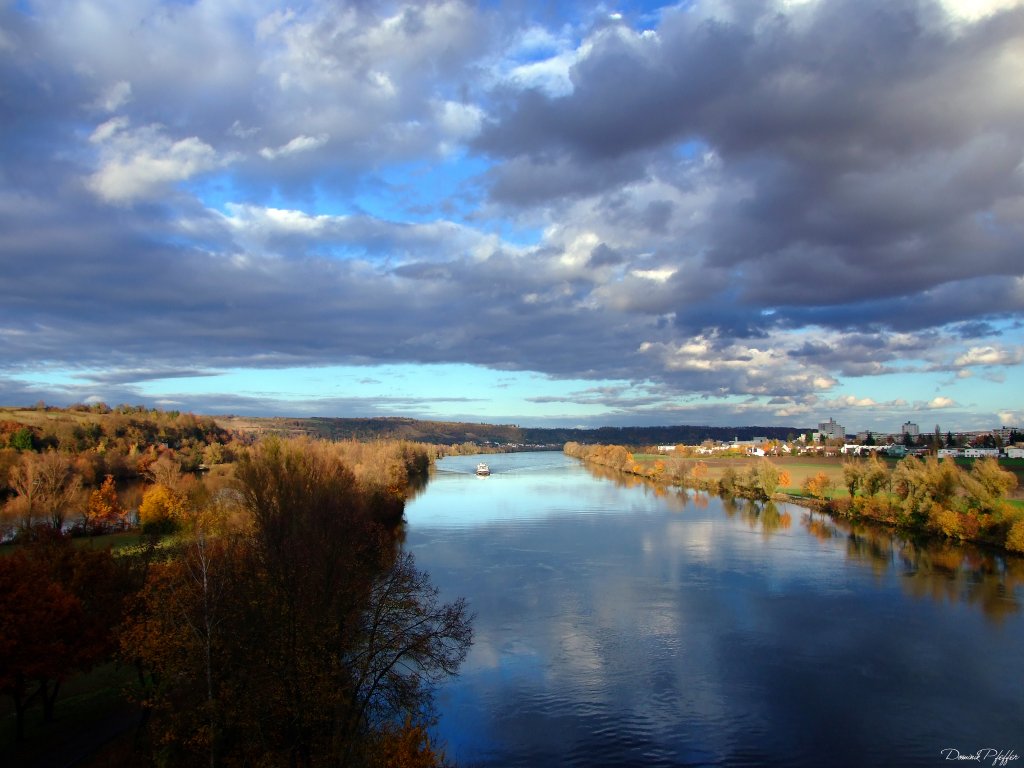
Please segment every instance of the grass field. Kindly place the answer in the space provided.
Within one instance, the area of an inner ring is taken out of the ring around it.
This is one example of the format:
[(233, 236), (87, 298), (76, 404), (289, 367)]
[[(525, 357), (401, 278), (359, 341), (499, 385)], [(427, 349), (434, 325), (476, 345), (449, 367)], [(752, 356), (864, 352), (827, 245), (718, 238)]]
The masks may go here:
[[(94, 536), (85, 536), (72, 539), (72, 546), (79, 549), (110, 549), (116, 553), (117, 551), (142, 545), (149, 538), (138, 531), (127, 531)], [(0, 557), (11, 554), (19, 548), (19, 544), (5, 544), (0, 547)]]

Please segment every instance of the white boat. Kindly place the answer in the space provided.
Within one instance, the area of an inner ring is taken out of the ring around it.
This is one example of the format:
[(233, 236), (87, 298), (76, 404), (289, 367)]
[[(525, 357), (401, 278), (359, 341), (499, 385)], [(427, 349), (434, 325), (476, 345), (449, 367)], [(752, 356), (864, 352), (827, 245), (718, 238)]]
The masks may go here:
[(481, 476), (485, 476), (490, 474), (489, 466), (485, 463), (482, 462), (477, 464), (476, 470), (476, 474)]

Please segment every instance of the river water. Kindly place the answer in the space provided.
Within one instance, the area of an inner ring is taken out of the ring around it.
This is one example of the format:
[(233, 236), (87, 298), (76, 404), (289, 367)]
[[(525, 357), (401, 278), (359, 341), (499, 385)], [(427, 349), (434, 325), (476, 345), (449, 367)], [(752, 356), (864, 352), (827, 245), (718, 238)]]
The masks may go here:
[(437, 735), (460, 766), (935, 766), (977, 754), (981, 765), (999, 764), (994, 753), (1024, 754), (1024, 561), (951, 545), (914, 543), (875, 529), (852, 530), (798, 506), (731, 505), (705, 494), (660, 491), (642, 482), (592, 470), (557, 452), (489, 455), (490, 478), (472, 474), (479, 457), (446, 457), (424, 491), (407, 505), (407, 546), (447, 600), (464, 595), (475, 613), (473, 646), (459, 675), (439, 689)]

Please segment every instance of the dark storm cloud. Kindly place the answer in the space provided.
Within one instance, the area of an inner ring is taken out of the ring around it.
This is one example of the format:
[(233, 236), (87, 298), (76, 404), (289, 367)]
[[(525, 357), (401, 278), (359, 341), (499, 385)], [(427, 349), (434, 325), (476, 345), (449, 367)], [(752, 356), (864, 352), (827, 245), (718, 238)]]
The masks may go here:
[(119, 366), (128, 370), (108, 375), (131, 382), (137, 369), (150, 370), (157, 360), (169, 369), (201, 363), (204, 367), (314, 365), (327, 361), (357, 363), (376, 361), (469, 362), (511, 369), (538, 368), (568, 375), (582, 371), (622, 371), (608, 360), (629, 365), (621, 345), (635, 348), (640, 340), (627, 325), (612, 329), (599, 313), (579, 310), (573, 297), (582, 296), (586, 287), (567, 280), (555, 281), (532, 260), (495, 253), (483, 261), (463, 260), (439, 264), (409, 264), (391, 273), (366, 262), (320, 258), (209, 252), (188, 244), (167, 245), (164, 235), (173, 234), (175, 227), (154, 217), (150, 232), (135, 232), (115, 225), (121, 214), (93, 208), (82, 222), (62, 219), (63, 205), (40, 203), (34, 215), (4, 218), (0, 248), (21, 253), (0, 276), (0, 291), (5, 305), (5, 367), (16, 369), (32, 359), (71, 360), (78, 366)]
[(621, 264), (624, 260), (623, 256), (601, 242), (601, 244), (594, 248), (587, 263), (591, 267), (614, 266)]
[(858, 302), (824, 304), (819, 306), (785, 307), (776, 314), (778, 322), (793, 327), (817, 325), (839, 329), (888, 329), (904, 332), (913, 332), (971, 321), (978, 328), (977, 322), (999, 318), (1011, 317), (1024, 311), (1024, 294), (1021, 279), (1012, 280), (996, 277), (979, 277), (943, 284), (929, 290), (877, 299), (865, 298)]
[[(707, 264), (728, 267), (740, 303), (718, 327), (739, 337), (758, 333), (760, 308), (809, 307), (809, 315), (791, 314), (829, 325), (869, 322), (902, 329), (994, 316), (1007, 317), (1024, 310), (1019, 292), (1008, 288), (994, 303), (953, 298), (944, 317), (928, 305), (931, 294), (953, 295), (959, 281), (1020, 277), (1024, 236), (1024, 102), (1008, 83), (1018, 74), (1012, 53), (1024, 45), (1024, 10), (1006, 12), (986, 22), (955, 30), (936, 3), (859, 1), (812, 3), (786, 16), (769, 3), (729, 3), (718, 18), (690, 9), (666, 13), (656, 35), (640, 35), (624, 26), (604, 28), (572, 71), (573, 92), (561, 97), (534, 91), (510, 94), (475, 143), (478, 150), (505, 161), (493, 169), (493, 199), (525, 206), (570, 194), (614, 194), (623, 180), (642, 174), (664, 177), (677, 147), (689, 141), (716, 153), (722, 184), (732, 183), (744, 193), (714, 201), (698, 234)], [(679, 313), (707, 318), (723, 311), (703, 305)], [(689, 328), (702, 323), (680, 319)]]
[(216, 372), (185, 369), (154, 369), (152, 370), (121, 370), (101, 373), (89, 372), (80, 376), (85, 381), (98, 384), (126, 384), (165, 379), (202, 378), (216, 376)]

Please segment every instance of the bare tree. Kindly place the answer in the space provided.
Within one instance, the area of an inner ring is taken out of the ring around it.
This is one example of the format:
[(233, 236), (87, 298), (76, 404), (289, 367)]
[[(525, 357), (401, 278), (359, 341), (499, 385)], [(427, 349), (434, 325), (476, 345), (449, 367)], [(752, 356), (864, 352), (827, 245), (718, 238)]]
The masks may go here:
[(81, 477), (73, 471), (70, 457), (52, 450), (44, 454), (26, 453), (11, 472), (10, 482), (18, 497), (16, 504), (22, 528), (28, 530), (36, 521), (37, 517), (44, 519), (56, 530), (60, 530), (65, 522), (69, 508), (78, 500), (81, 489)]
[(165, 453), (150, 465), (146, 473), (156, 484), (162, 485), (172, 490), (180, 490), (180, 486), (182, 481), (182, 474), (180, 464), (176, 460), (166, 453)]

